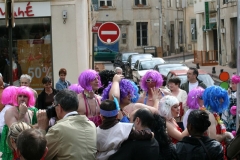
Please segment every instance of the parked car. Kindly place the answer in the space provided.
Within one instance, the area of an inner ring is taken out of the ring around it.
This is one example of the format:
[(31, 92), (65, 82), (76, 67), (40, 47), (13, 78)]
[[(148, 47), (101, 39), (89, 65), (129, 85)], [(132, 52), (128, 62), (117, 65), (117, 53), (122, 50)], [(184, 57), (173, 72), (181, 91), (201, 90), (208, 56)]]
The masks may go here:
[(113, 64), (116, 54), (117, 56), (118, 52), (116, 52), (106, 47), (98, 46), (99, 47), (94, 47), (94, 60), (97, 61), (111, 61)]
[(166, 62), (161, 58), (153, 58), (149, 59), (141, 59), (137, 60), (132, 71), (133, 79), (134, 82), (138, 84), (139, 84), (140, 80), (145, 74), (147, 71), (153, 69), (156, 64), (163, 64)]
[(125, 77), (127, 78), (131, 78), (132, 80), (132, 70), (137, 60), (141, 59), (152, 58), (152, 54), (137, 54), (133, 55), (130, 55), (128, 58), (127, 62), (125, 66)]
[[(189, 70), (173, 70), (169, 71), (169, 72), (167, 76), (167, 84), (169, 80), (169, 79), (174, 76), (176, 76), (180, 78), (181, 79), (181, 83), (180, 85), (186, 82), (187, 82), (187, 71)], [(206, 71), (199, 69), (198, 72), (199, 72), (198, 79), (202, 81), (203, 81), (203, 82), (207, 87), (209, 86), (213, 86), (214, 84), (214, 80), (212, 78)]]
[(131, 55), (140, 54), (136, 52), (124, 52), (122, 53), (118, 53), (115, 58), (114, 62), (113, 66), (114, 64), (114, 68), (119, 67), (121, 67), (123, 70), (123, 75), (125, 71), (125, 67), (128, 57)]
[(190, 69), (184, 64), (180, 63), (165, 63), (163, 64), (158, 64), (154, 66), (154, 70), (158, 71), (161, 75), (166, 77), (167, 75), (170, 70), (186, 70)]

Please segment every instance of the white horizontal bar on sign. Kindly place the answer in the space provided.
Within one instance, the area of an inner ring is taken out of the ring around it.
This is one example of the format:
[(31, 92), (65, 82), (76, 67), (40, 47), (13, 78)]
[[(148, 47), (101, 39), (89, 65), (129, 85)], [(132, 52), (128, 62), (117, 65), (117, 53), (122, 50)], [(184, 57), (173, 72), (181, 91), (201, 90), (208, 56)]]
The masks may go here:
[(104, 35), (117, 35), (117, 31), (101, 31), (101, 34)]

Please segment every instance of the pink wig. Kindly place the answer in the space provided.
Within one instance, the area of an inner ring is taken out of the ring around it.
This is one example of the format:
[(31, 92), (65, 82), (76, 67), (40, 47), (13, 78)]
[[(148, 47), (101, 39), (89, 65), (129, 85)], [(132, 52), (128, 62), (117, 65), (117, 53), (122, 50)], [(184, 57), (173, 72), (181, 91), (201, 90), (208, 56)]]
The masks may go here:
[(73, 91), (78, 94), (83, 92), (84, 89), (79, 85), (77, 84), (73, 84), (69, 86), (68, 89)]
[(14, 99), (15, 101), (17, 91), (17, 87), (15, 86), (10, 86), (6, 88), (5, 88), (2, 93), (1, 102), (3, 105), (9, 105), (7, 104), (12, 105), (13, 105)]
[(151, 79), (156, 82), (156, 86), (155, 87), (157, 88), (161, 87), (163, 83), (163, 79), (161, 74), (158, 72), (154, 70), (150, 70), (146, 72), (146, 73), (141, 79), (140, 85), (142, 90), (147, 91), (148, 91), (147, 83), (146, 80)]
[(230, 109), (230, 112), (234, 117), (236, 114), (237, 107), (236, 106), (232, 106)]
[(17, 88), (17, 93), (14, 99), (14, 106), (19, 106), (18, 101), (18, 95), (26, 95), (28, 98), (28, 104), (25, 104), (29, 107), (33, 107), (35, 104), (35, 99), (34, 94), (31, 88), (23, 86)]
[(204, 92), (204, 89), (200, 87), (197, 87), (193, 89), (188, 93), (187, 101), (187, 105), (189, 108), (190, 109), (198, 109), (202, 106), (199, 106), (198, 101), (198, 99), (202, 99), (202, 96)]
[(240, 83), (240, 76), (234, 75), (233, 75), (231, 79), (232, 83), (236, 84)]
[(98, 85), (99, 89), (101, 86), (101, 82), (99, 74), (94, 70), (89, 69), (84, 71), (83, 71), (78, 78), (78, 84), (84, 89), (88, 91), (92, 91), (93, 90), (91, 84), (90, 86), (90, 82), (96, 79), (97, 76), (98, 80)]

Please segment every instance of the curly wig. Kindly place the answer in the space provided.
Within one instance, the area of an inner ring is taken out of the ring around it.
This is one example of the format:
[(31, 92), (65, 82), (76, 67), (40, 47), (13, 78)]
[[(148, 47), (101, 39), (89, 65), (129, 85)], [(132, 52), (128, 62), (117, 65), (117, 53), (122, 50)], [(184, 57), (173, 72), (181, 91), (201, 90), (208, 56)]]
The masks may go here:
[[(124, 98), (130, 94), (132, 98), (131, 100), (133, 103), (137, 101), (139, 97), (138, 90), (137, 86), (131, 81), (126, 79), (122, 79), (119, 84), (120, 90), (120, 102), (121, 102), (123, 98)], [(103, 100), (109, 99), (109, 94), (112, 84), (111, 82), (107, 87), (103, 90), (102, 99)]]
[(73, 91), (78, 94), (83, 92), (84, 90), (80, 85), (76, 84), (71, 84), (68, 88), (68, 89)]
[(3, 105), (8, 105), (6, 104), (13, 105), (14, 99), (15, 101), (17, 91), (17, 87), (15, 86), (10, 86), (6, 88), (5, 88), (2, 93), (1, 102)]
[(84, 71), (83, 71), (78, 78), (78, 83), (82, 88), (88, 90), (86, 91), (91, 91), (93, 90), (91, 84), (90, 86), (90, 82), (97, 78), (98, 78), (99, 82), (98, 86), (100, 89), (101, 85), (101, 82), (99, 74), (95, 70), (89, 69)]
[(172, 106), (176, 105), (174, 104), (179, 104), (179, 103), (178, 99), (174, 96), (167, 95), (165, 96), (160, 100), (159, 105), (159, 114), (167, 119), (169, 119), (173, 118), (171, 111)]
[[(228, 107), (229, 105), (229, 101), (228, 94), (226, 90), (218, 86), (211, 86), (207, 88), (206, 88), (203, 94), (204, 105), (208, 110), (212, 112), (221, 113), (225, 111)], [(222, 99), (223, 102), (219, 101)]]
[(231, 79), (232, 83), (236, 84), (240, 83), (240, 76), (234, 75), (233, 75)]
[(193, 89), (188, 93), (187, 101), (187, 105), (189, 108), (190, 109), (198, 109), (202, 106), (199, 106), (198, 100), (199, 98), (202, 99), (202, 96), (204, 92), (204, 89), (200, 87), (197, 87)]
[(152, 80), (156, 82), (156, 88), (157, 88), (161, 87), (163, 83), (163, 79), (161, 74), (158, 72), (154, 70), (151, 70), (147, 71), (145, 75), (141, 78), (140, 85), (142, 90), (147, 91), (148, 89), (146, 80), (151, 78)]
[(23, 86), (17, 88), (17, 92), (14, 99), (13, 105), (15, 106), (19, 106), (18, 101), (18, 95), (26, 95), (28, 98), (28, 104), (25, 104), (29, 107), (33, 107), (35, 104), (35, 99), (34, 94), (31, 88)]
[(104, 70), (100, 72), (99, 71), (99, 75), (101, 80), (102, 87), (98, 89), (98, 94), (102, 94), (104, 89), (110, 84), (108, 83), (111, 83), (115, 74), (116, 74), (114, 71), (110, 70)]

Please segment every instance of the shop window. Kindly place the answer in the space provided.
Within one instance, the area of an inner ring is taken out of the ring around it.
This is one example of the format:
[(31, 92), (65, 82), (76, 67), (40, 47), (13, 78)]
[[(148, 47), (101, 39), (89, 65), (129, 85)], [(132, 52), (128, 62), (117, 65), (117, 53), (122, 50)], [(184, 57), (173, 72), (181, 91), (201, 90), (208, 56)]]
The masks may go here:
[(191, 19), (191, 26), (190, 27), (191, 31), (190, 29), (191, 35), (191, 40), (193, 41), (197, 41), (197, 32), (196, 19)]
[(147, 46), (148, 44), (148, 22), (137, 22), (136, 26), (137, 38), (137, 46)]
[(138, 6), (146, 6), (147, 4), (147, 0), (135, 0), (135, 5)]
[[(51, 18), (22, 18), (20, 19), (15, 19), (16, 26), (12, 31), (12, 36), (13, 42), (12, 40), (13, 56), (13, 85), (19, 86), (19, 79), (22, 74), (29, 74), (32, 78), (31, 87), (39, 93), (43, 90), (42, 81), (41, 83), (43, 77), (48, 76), (52, 78), (52, 56), (51, 33)], [(10, 82), (8, 70), (9, 63), (8, 52), (8, 41), (9, 39), (8, 34), (8, 30), (5, 25), (5, 20), (0, 20), (0, 49), (1, 55), (5, 55), (6, 63), (0, 63), (0, 68), (4, 67), (3, 70), (0, 70), (4, 77), (4, 81), (8, 83)], [(0, 55), (0, 60), (2, 57)]]
[(100, 7), (107, 7), (112, 6), (112, 0), (99, 0), (99, 3)]

